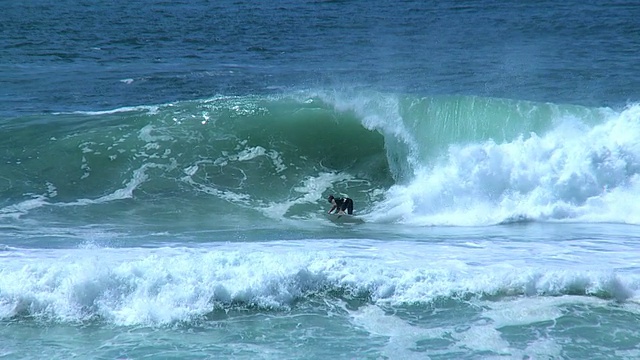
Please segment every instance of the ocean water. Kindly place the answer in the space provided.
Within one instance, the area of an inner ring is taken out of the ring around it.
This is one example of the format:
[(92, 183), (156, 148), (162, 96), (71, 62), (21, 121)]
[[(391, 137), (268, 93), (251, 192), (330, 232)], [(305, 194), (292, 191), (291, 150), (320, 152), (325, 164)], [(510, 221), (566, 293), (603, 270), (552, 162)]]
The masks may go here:
[[(2, 3), (0, 29), (0, 359), (640, 359), (640, 129), (640, 5), (633, 2), (363, 1), (151, 1), (129, 2), (38, 0)], [(335, 224), (326, 218), (328, 194), (352, 197), (363, 224)]]

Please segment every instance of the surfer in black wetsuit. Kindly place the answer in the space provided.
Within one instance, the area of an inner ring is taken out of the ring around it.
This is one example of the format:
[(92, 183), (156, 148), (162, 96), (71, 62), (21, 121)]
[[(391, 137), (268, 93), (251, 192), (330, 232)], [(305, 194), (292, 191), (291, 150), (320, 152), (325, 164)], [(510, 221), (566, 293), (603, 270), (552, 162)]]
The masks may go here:
[(353, 215), (353, 200), (349, 198), (336, 198), (332, 195), (329, 195), (328, 200), (332, 205), (331, 209), (328, 212), (330, 215), (335, 209), (337, 214), (344, 214), (346, 210), (349, 215)]

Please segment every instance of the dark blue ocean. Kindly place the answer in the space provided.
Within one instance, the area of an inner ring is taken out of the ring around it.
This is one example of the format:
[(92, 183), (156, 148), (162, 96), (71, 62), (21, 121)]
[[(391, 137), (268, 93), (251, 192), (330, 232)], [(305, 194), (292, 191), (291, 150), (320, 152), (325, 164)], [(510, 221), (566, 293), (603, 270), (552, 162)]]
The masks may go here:
[[(640, 352), (640, 6), (636, 2), (360, 1), (105, 1), (3, 1), (0, 14), (0, 359), (638, 359)], [(353, 198), (357, 223), (346, 223), (327, 216), (329, 194)]]

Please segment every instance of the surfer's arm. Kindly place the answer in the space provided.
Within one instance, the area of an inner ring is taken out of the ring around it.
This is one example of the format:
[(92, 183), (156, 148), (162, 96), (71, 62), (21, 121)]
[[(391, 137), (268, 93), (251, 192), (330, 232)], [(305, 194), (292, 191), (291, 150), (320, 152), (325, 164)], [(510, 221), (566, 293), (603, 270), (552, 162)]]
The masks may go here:
[(334, 204), (328, 212), (330, 215), (337, 207), (337, 203), (335, 206)]

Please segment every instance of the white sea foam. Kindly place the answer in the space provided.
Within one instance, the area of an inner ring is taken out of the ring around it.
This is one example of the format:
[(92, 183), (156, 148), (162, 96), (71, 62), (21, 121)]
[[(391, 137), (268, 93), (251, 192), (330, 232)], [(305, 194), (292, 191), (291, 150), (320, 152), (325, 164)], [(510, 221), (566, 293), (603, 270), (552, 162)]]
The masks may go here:
[(621, 113), (613, 115), (600, 125), (588, 126), (573, 118), (557, 118), (557, 126), (546, 133), (523, 136), (510, 142), (498, 143), (491, 140), (481, 143), (451, 145), (447, 154), (435, 164), (423, 164), (417, 168), (413, 179), (407, 184), (394, 185), (386, 195), (386, 200), (376, 205), (372, 221), (392, 221), (416, 225), (486, 225), (525, 219), (550, 220), (578, 220), (640, 224), (640, 121), (640, 105), (632, 105)]
[[(550, 111), (539, 111), (533, 103), (526, 103), (532, 114), (518, 113), (517, 119), (527, 120), (529, 116), (556, 117), (544, 120), (553, 123), (551, 129), (538, 133), (525, 133), (518, 137), (500, 142), (490, 139), (484, 141), (449, 143), (448, 151), (439, 158), (424, 158), (426, 149), (436, 134), (426, 134), (427, 138), (417, 138), (416, 130), (432, 121), (448, 121), (452, 119), (421, 118), (419, 114), (411, 114), (418, 119), (407, 118), (407, 109), (400, 110), (400, 98), (379, 94), (320, 93), (315, 95), (334, 106), (339, 111), (355, 111), (365, 128), (378, 131), (384, 136), (389, 165), (399, 183), (387, 191), (384, 201), (377, 203), (368, 220), (383, 223), (393, 222), (415, 225), (452, 225), (473, 226), (532, 220), (555, 221), (617, 222), (640, 224), (640, 200), (640, 109), (640, 104), (631, 105), (621, 112), (605, 109), (567, 108), (565, 112), (558, 106), (545, 105)], [(513, 106), (504, 101), (495, 116), (506, 116)], [(484, 108), (470, 107), (468, 116), (491, 116), (481, 113)], [(502, 121), (488, 117), (485, 122)], [(430, 112), (429, 116), (449, 116)], [(472, 121), (455, 118), (457, 122)], [(596, 119), (604, 119), (599, 124)], [(494, 99), (491, 106), (499, 100)]]
[(293, 206), (301, 204), (315, 204), (319, 198), (323, 198), (323, 194), (335, 184), (342, 181), (347, 181), (352, 178), (350, 175), (342, 173), (320, 173), (318, 176), (306, 178), (303, 183), (293, 189), (296, 193), (301, 195), (284, 202), (273, 202), (260, 209), (265, 215), (265, 216), (278, 219), (282, 219), (289, 209)]
[(25, 200), (15, 204), (10, 205), (0, 209), (0, 218), (12, 218), (16, 219), (26, 214), (30, 211), (47, 205), (49, 204), (47, 197), (43, 195), (33, 195), (32, 198)]
[[(137, 112), (144, 111), (150, 114), (154, 114), (158, 112), (159, 106), (144, 106), (132, 106), (122, 107), (114, 109), (101, 111), (74, 111), (70, 113), (74, 114), (93, 115), (104, 115), (121, 113), (132, 112)], [(55, 115), (60, 114), (65, 114), (63, 113), (54, 113)], [(162, 105), (165, 106), (171, 106), (169, 105)]]
[[(455, 250), (429, 246), (431, 253), (414, 244), (405, 248), (394, 245), (393, 249), (371, 244), (367, 246), (331, 241), (324, 247), (314, 242), (313, 251), (305, 244), (293, 242), (271, 243), (245, 243), (240, 250), (233, 244), (217, 243), (209, 248), (110, 249), (93, 246), (69, 250), (33, 250), (0, 265), (0, 318), (6, 318), (25, 313), (39, 317), (70, 321), (81, 321), (98, 316), (106, 321), (121, 325), (144, 324), (164, 324), (176, 321), (191, 321), (218, 309), (248, 306), (266, 308), (287, 309), (297, 302), (329, 291), (334, 296), (359, 296), (375, 305), (394, 306), (419, 303), (426, 304), (443, 298), (469, 301), (487, 296), (508, 299), (527, 296), (533, 299), (582, 293), (588, 299), (595, 295), (609, 297), (622, 301), (636, 296), (640, 283), (636, 275), (624, 272), (616, 274), (606, 270), (591, 270), (585, 265), (565, 269), (533, 264), (522, 264), (522, 259), (479, 265), (477, 256), (483, 249), (461, 247)], [(510, 324), (508, 310), (487, 312), (496, 324)], [(532, 312), (523, 321), (534, 321), (555, 316), (552, 308), (548, 311)], [(581, 302), (580, 296), (569, 296), (576, 301)], [(515, 304), (516, 308), (529, 308)]]
[[(479, 320), (470, 321), (464, 326), (443, 326), (436, 324), (431, 327), (416, 325), (410, 323), (394, 314), (386, 313), (378, 307), (373, 305), (367, 305), (356, 311), (350, 311), (350, 319), (355, 326), (368, 332), (373, 336), (383, 336), (388, 338), (382, 350), (382, 354), (390, 358), (425, 359), (431, 355), (448, 356), (452, 353), (485, 352), (497, 354), (493, 356), (484, 356), (483, 358), (507, 358), (530, 359), (529, 355), (554, 357), (560, 355), (561, 347), (552, 340), (540, 340), (541, 344), (533, 344), (524, 350), (514, 347), (504, 338), (499, 330), (502, 324), (480, 318)], [(434, 349), (428, 348), (420, 352), (415, 352), (418, 342), (433, 341), (448, 344), (447, 348)], [(490, 304), (496, 307), (511, 307), (511, 302), (507, 301)], [(546, 299), (531, 299), (532, 306), (539, 300), (544, 304)], [(561, 308), (552, 308), (553, 314), (561, 313)], [(527, 309), (515, 309), (514, 311), (527, 311)]]
[(131, 179), (121, 188), (117, 189), (111, 193), (94, 199), (83, 198), (72, 202), (61, 203), (54, 203), (55, 206), (74, 206), (92, 204), (98, 204), (118, 200), (133, 198), (133, 192), (142, 184), (147, 181), (149, 177), (146, 173), (148, 169), (157, 168), (167, 168), (167, 166), (150, 163), (146, 163), (139, 168), (133, 171)]

